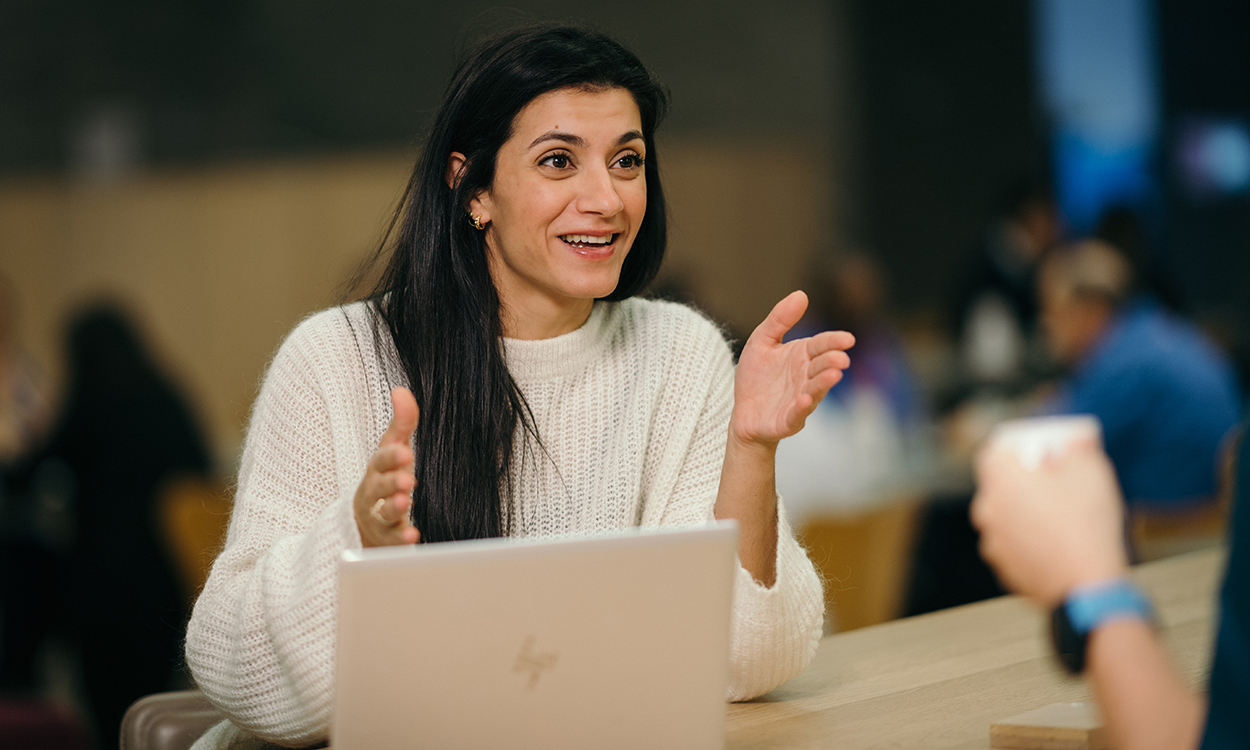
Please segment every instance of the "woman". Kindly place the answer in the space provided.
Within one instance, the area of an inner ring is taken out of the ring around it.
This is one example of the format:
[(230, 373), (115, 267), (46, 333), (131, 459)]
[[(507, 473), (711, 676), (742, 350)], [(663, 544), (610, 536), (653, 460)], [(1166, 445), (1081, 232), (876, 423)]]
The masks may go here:
[(666, 106), (666, 92), (633, 55), (606, 36), (578, 29), (543, 27), (510, 32), (483, 44), (454, 75), (395, 220), (389, 264), (370, 299), (307, 318), (280, 347), (254, 408), (228, 538), (188, 627), (188, 662), (199, 685), (234, 721), (206, 735), (200, 746), (226, 745), (243, 731), (292, 745), (325, 738), (332, 700), (338, 554), (346, 548), (510, 535), (578, 532), (735, 518), (742, 528), (734, 623), (731, 699), (751, 698), (790, 678), (808, 664), (821, 633), (823, 607), (819, 580), (780, 512), (772, 484), (776, 441), (795, 431), (848, 364), (849, 333), (829, 333), (783, 346), (781, 336), (801, 316), (806, 300), (799, 292), (783, 300), (747, 343), (736, 378), (728, 349), (716, 326), (684, 306), (631, 299), (656, 275), (665, 244), (665, 216), (653, 135)]

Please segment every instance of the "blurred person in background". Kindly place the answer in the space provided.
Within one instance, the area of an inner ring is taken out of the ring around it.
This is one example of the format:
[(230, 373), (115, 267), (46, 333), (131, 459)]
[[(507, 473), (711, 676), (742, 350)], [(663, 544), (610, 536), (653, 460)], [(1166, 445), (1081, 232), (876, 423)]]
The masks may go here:
[(1176, 281), (1176, 275), (1159, 260), (1152, 246), (1151, 239), (1136, 209), (1129, 206), (1120, 205), (1109, 208), (1102, 214), (1094, 231), (1094, 238), (1104, 241), (1123, 254), (1134, 272), (1137, 294), (1147, 295), (1175, 314), (1182, 315), (1188, 312), (1183, 295)]
[[(1003, 188), (991, 217), (957, 278), (950, 315), (955, 347), (952, 383), (936, 395), (935, 410), (941, 415), (940, 448), (944, 461), (964, 473), (970, 465), (977, 445), (997, 422), (1024, 414), (1032, 407), (1025, 400), (1049, 369), (1037, 332), (1038, 305), (1035, 279), (1039, 262), (1061, 237), (1062, 223), (1049, 181), (1025, 174)], [(977, 535), (967, 518), (972, 486), (954, 486), (937, 493), (925, 509), (917, 531), (916, 554), (904, 613), (914, 615), (1002, 595), (1003, 590), (977, 552)]]
[(981, 532), (981, 551), (1007, 586), (1052, 612), (1052, 625), (1067, 669), (1088, 674), (1113, 747), (1129, 750), (1231, 749), (1250, 746), (1250, 563), (1250, 442), (1242, 438), (1238, 452), (1229, 555), (1218, 610), (1218, 627), (1207, 701), (1193, 693), (1168, 657), (1152, 623), (1151, 605), (1138, 587), (1127, 578), (1128, 555), (1124, 545), (1124, 503), (1112, 463), (1092, 438), (1071, 444), (1063, 456), (1052, 457), (1033, 470), (1023, 466), (1014, 450), (991, 445), (978, 457), (978, 489), (972, 508), (972, 520)]
[[(66, 634), (77, 649), (83, 686), (98, 742), (107, 747), (115, 744), (124, 712), (133, 701), (146, 694), (170, 689), (180, 664), (180, 648), (186, 614), (179, 583), (158, 524), (158, 503), (167, 481), (182, 475), (207, 475), (211, 465), (203, 436), (186, 402), (143, 345), (131, 321), (116, 307), (98, 304), (74, 316), (68, 330), (68, 388), (48, 442), (23, 459), (13, 474), (14, 485), (27, 488), (26, 502), (46, 502), (48, 477), (57, 477), (70, 525), (57, 547), (62, 547), (56, 606)], [(3, 592), (4, 638), (10, 638), (9, 623), (32, 614), (20, 588)], [(9, 568), (5, 577), (14, 577), (19, 569)], [(10, 557), (5, 566), (19, 565)], [(20, 570), (35, 576), (25, 565)]]
[[(20, 345), (17, 339), (17, 302), (12, 283), (8, 277), (0, 273), (0, 467), (9, 464), (26, 451), (41, 437), (47, 429), (50, 413), (45, 374)], [(3, 487), (0, 487), (0, 506), (3, 501)]]
[[(1089, 240), (1052, 250), (1042, 262), (1037, 278), (1041, 328), (1050, 354), (1067, 369), (1064, 377), (996, 410), (961, 409), (947, 420), (948, 446), (955, 444), (970, 457), (996, 423), (1009, 418), (1040, 414), (1082, 413), (1094, 415), (1101, 422), (1106, 445), (1131, 511), (1185, 511), (1216, 501), (1221, 461), (1228, 433), (1238, 418), (1240, 404), (1236, 377), (1228, 358), (1193, 325), (1170, 313), (1136, 284), (1134, 270), (1125, 256), (1103, 241)], [(916, 614), (1001, 593), (1001, 589), (975, 551), (978, 540), (967, 519), (966, 498), (964, 503), (931, 503), (920, 536), (909, 613)]]
[(1035, 333), (1038, 309), (1035, 282), (1037, 266), (1044, 255), (1061, 237), (1061, 225), (1054, 198), (1048, 183), (1036, 180), (1023, 180), (1004, 193), (996, 218), (986, 230), (969, 265), (963, 273), (955, 299), (954, 322), (963, 380), (973, 389), (992, 387), (1016, 391), (1029, 385), (1027, 369), (1030, 345)]
[(1089, 413), (1102, 423), (1106, 447), (1130, 507), (1180, 508), (1212, 500), (1216, 492), (1221, 447), (1238, 417), (1240, 405), (1236, 376), (1229, 359), (1194, 326), (1168, 312), (1151, 296), (1137, 293), (1133, 268), (1126, 257), (1105, 242), (1090, 239), (1058, 250), (1044, 261), (1038, 279), (1045, 338), (1055, 357), (1071, 369), (1042, 410), (1049, 413)]
[[(29, 453), (46, 434), (51, 412), (44, 373), (20, 345), (16, 336), (17, 300), (10, 278), (0, 274), (0, 478), (0, 546), (0, 649), (0, 692), (12, 694), (32, 690), (35, 684), (35, 647), (49, 627), (55, 610), (52, 602), (56, 567), (30, 503), (20, 502), (8, 480), (8, 473), (19, 458)], [(20, 613), (2, 605), (6, 601), (24, 602)]]
[(847, 330), (856, 335), (856, 353), (838, 388), (830, 390), (822, 404), (845, 404), (869, 391), (883, 400), (893, 420), (900, 426), (913, 426), (928, 416), (924, 397), (909, 364), (903, 342), (884, 314), (886, 287), (885, 271), (875, 259), (862, 251), (850, 251), (827, 257), (822, 255), (813, 260), (812, 269), (805, 285), (811, 289), (809, 309), (787, 336), (787, 340), (809, 336), (827, 330)]
[(803, 286), (810, 290), (810, 305), (804, 316), (786, 336), (786, 340), (800, 339), (827, 330), (847, 330), (856, 336), (855, 354), (838, 387), (829, 391), (800, 433), (783, 441), (778, 450), (778, 485), (796, 522), (807, 513), (878, 499), (907, 478), (909, 449), (915, 447), (912, 439), (928, 420), (927, 404), (907, 358), (901, 337), (885, 317), (886, 271), (871, 256), (859, 251), (813, 254)]

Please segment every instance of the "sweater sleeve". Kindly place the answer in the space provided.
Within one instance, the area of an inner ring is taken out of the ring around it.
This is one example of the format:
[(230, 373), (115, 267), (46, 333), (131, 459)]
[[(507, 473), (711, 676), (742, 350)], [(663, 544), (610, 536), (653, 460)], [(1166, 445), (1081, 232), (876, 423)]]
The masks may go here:
[[(740, 564), (736, 572), (730, 641), (730, 680), (727, 697), (732, 701), (748, 700), (763, 694), (794, 677), (811, 662), (823, 633), (824, 601), (821, 581), (802, 546), (795, 540), (779, 495), (777, 499), (778, 532), (776, 565), (777, 577), (771, 588), (760, 585)], [(718, 488), (733, 400), (734, 371), (729, 349), (716, 329), (711, 330), (712, 340), (704, 348), (706, 369), (693, 381), (706, 383), (706, 391), (674, 489), (659, 523), (685, 523), (711, 520)]]
[(227, 541), (195, 606), (187, 631), (186, 658), (197, 685), (236, 726), (262, 739), (283, 744), (301, 745), (326, 738), (333, 699), (338, 560), (341, 551), (361, 544), (352, 511), (353, 482), (341, 482), (336, 473), (334, 437), (324, 384), (316, 377), (316, 349), (307, 334), (307, 322), (287, 339), (272, 363), (255, 405), (244, 449)]

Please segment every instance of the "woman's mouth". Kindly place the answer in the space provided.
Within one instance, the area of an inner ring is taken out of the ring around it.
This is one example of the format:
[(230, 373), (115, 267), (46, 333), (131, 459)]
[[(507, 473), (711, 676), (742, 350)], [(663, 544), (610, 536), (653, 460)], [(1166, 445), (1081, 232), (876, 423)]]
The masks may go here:
[(575, 249), (580, 250), (594, 250), (607, 248), (614, 244), (620, 233), (615, 233), (608, 235), (592, 235), (574, 234), (560, 235), (559, 238), (565, 243)]

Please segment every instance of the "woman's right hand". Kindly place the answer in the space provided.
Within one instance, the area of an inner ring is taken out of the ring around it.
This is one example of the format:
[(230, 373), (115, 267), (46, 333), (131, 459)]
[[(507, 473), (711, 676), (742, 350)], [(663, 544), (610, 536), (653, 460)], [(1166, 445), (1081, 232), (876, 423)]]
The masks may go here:
[(415, 487), (414, 456), (411, 447), (411, 440), (417, 424), (419, 411), (413, 395), (406, 387), (397, 387), (391, 391), (393, 417), (386, 431), (380, 439), (378, 448), (369, 461), (366, 474), (357, 489), (354, 500), (354, 514), (364, 548), (417, 543), (420, 534), (410, 521), (411, 495)]

